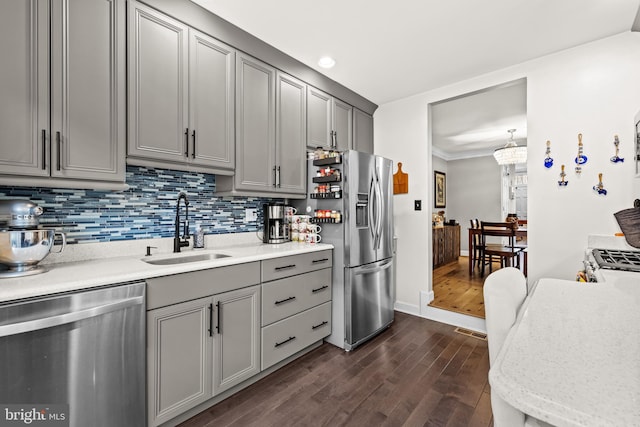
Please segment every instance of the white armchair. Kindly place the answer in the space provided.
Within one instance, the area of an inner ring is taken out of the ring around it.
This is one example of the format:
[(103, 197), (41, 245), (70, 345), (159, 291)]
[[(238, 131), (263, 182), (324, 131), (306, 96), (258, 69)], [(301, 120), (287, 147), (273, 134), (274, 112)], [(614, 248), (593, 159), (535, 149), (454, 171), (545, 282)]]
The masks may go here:
[[(489, 275), (485, 281), (483, 290), (484, 298), (486, 325), (488, 340), (490, 366), (494, 363), (512, 326), (515, 322), (520, 308), (527, 294), (526, 279), (521, 271), (512, 267), (507, 267), (496, 271)], [(495, 427), (549, 426), (550, 425), (526, 415), (503, 400), (496, 393), (491, 392), (491, 402)]]

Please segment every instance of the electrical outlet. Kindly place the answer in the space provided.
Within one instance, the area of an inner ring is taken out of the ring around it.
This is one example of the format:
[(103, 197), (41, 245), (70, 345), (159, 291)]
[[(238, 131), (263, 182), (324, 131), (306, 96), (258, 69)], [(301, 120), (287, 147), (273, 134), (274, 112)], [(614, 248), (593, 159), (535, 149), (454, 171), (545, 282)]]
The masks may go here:
[(421, 211), (422, 209), (422, 205), (421, 200), (415, 200), (414, 203), (414, 210), (417, 211)]
[(245, 209), (245, 222), (253, 222), (257, 221), (257, 209), (253, 208), (247, 208), (249, 209)]

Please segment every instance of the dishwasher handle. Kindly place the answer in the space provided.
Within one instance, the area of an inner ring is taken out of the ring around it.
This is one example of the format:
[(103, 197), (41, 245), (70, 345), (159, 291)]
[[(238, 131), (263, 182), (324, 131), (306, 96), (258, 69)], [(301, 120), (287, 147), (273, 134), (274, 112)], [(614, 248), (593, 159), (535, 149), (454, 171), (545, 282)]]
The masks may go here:
[(0, 337), (4, 337), (48, 328), (62, 325), (95, 317), (137, 305), (144, 304), (144, 296), (138, 296), (119, 300), (107, 304), (53, 316), (0, 326)]

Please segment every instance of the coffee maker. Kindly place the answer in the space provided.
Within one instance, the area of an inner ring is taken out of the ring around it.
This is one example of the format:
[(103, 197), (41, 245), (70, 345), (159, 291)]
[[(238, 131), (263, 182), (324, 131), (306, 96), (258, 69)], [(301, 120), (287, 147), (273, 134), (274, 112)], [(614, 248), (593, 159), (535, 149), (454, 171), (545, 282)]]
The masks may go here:
[(265, 204), (263, 207), (263, 219), (264, 223), (263, 238), (263, 242), (271, 244), (284, 243), (290, 241), (290, 234), (286, 214), (286, 206), (282, 204)]

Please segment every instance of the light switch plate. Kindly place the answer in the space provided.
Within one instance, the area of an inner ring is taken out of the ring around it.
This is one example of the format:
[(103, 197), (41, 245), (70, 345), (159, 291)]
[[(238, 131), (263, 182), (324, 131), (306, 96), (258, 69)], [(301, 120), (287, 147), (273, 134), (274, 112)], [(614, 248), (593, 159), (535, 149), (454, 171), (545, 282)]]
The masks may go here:
[(245, 209), (245, 222), (257, 221), (257, 209), (253, 208), (247, 208), (249, 209)]
[(419, 211), (421, 211), (422, 207), (421, 200), (415, 200), (414, 203), (414, 210)]

